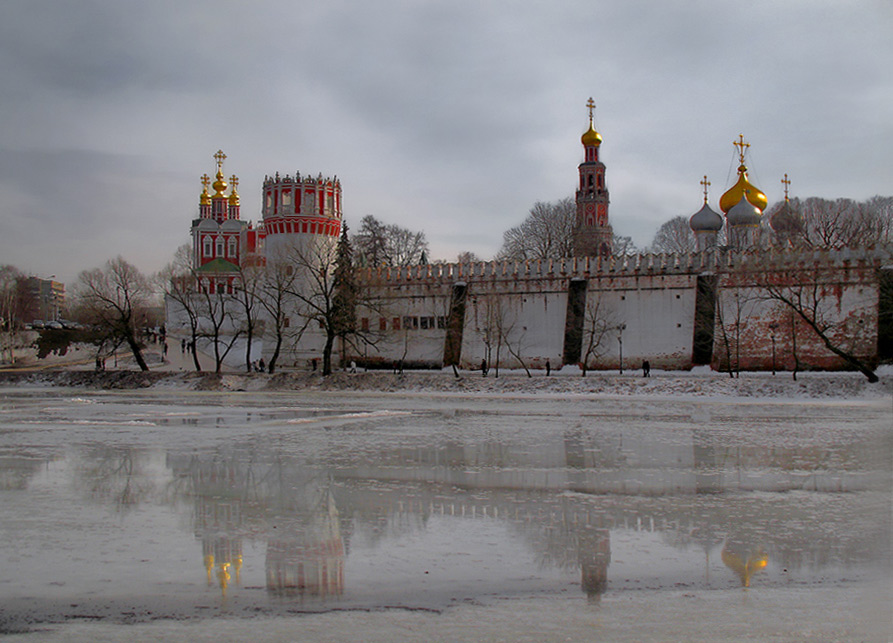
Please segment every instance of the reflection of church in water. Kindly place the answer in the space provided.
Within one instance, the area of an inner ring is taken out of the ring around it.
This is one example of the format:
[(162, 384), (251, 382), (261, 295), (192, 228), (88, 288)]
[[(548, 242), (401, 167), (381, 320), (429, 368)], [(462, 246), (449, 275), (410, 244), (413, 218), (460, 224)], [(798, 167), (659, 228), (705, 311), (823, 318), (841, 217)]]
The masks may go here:
[[(779, 492), (802, 488), (804, 471), (812, 471), (813, 491), (833, 483), (837, 490), (859, 491), (866, 482), (862, 471), (847, 477), (846, 462), (864, 460), (864, 454), (841, 453), (841, 467), (826, 479), (815, 473), (828, 465), (828, 452), (755, 445), (730, 446), (706, 430), (681, 430), (672, 441), (634, 430), (591, 430), (579, 426), (533, 448), (501, 442), (441, 437), (436, 443), (408, 441), (359, 453), (337, 448), (308, 460), (286, 455), (267, 445), (238, 445), (199, 455), (168, 455), (168, 465), (174, 475), (177, 496), (194, 504), (194, 536), (201, 541), (208, 584), (218, 584), (224, 593), (231, 584), (239, 585), (245, 539), (266, 544), (265, 575), (268, 594), (291, 599), (340, 597), (345, 589), (344, 567), (352, 535), (362, 529), (379, 534), (421, 529), (435, 515), (461, 520), (496, 519), (520, 535), (542, 566), (578, 571), (582, 590), (594, 601), (608, 588), (613, 536), (647, 531), (674, 548), (703, 551), (704, 573), (709, 574), (711, 555), (717, 556), (728, 571), (725, 578), (747, 586), (772, 562), (793, 570), (869, 559), (873, 536), (850, 528), (852, 517), (841, 504), (819, 524), (809, 518), (812, 508), (782, 492), (753, 497), (752, 491)], [(807, 502), (827, 502), (829, 498), (819, 497)]]
[(194, 500), (194, 534), (202, 543), (203, 558), (209, 586), (217, 582), (224, 596), (231, 582), (239, 586), (243, 557), (244, 538), (266, 540), (266, 590), (273, 595), (288, 597), (316, 596), (321, 597), (341, 595), (344, 585), (344, 545), (334, 498), (329, 488), (317, 486), (315, 479), (298, 473), (302, 468), (280, 466), (258, 467), (234, 454), (217, 454), (206, 459), (195, 456), (169, 456), (168, 463), (174, 473), (179, 493)]

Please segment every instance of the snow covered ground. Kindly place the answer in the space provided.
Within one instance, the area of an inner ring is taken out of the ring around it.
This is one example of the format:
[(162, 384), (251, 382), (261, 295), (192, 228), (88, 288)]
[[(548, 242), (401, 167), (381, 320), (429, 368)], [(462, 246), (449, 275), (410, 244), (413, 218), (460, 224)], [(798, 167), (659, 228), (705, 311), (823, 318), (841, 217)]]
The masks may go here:
[(888, 373), (879, 387), (854, 374), (744, 375), (737, 380), (708, 372), (573, 376), (505, 373), (498, 379), (465, 372), (458, 381), (449, 373), (341, 373), (325, 380), (309, 374), (199, 376), (176, 372), (156, 376), (138, 391), (102, 390), (107, 382), (83, 370), (83, 388), (49, 387), (46, 380), (18, 379), (0, 389), (0, 545), (9, 554), (0, 572), (0, 630), (11, 641), (223, 640), (606, 641), (887, 641), (893, 638), (890, 609), (891, 404)]

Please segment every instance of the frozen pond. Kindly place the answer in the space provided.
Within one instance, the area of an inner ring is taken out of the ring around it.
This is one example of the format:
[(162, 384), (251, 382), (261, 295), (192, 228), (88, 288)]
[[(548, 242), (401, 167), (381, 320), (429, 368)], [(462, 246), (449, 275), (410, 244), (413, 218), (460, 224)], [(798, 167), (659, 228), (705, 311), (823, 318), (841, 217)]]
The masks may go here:
[(89, 392), (60, 389), (7, 389), (0, 391), (0, 545), (6, 553), (0, 572), (0, 632), (21, 640), (253, 640), (373, 640), (576, 640), (601, 628), (602, 640), (890, 640), (890, 615), (891, 411), (888, 402), (735, 401), (533, 397), (497, 398), (418, 394), (306, 393)]

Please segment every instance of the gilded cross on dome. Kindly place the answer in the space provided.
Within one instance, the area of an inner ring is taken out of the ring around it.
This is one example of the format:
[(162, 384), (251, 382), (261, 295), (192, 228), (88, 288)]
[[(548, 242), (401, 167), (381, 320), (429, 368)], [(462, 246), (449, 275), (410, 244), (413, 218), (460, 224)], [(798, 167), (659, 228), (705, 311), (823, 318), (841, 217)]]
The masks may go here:
[(205, 190), (210, 186), (211, 180), (207, 173), (206, 173), (201, 176), (201, 182)]
[(789, 188), (791, 182), (788, 178), (787, 172), (784, 177), (780, 182), (784, 185), (785, 201), (789, 200), (788, 188)]
[(742, 165), (744, 163), (745, 149), (750, 147), (750, 144), (745, 142), (744, 139), (743, 134), (739, 134), (739, 140), (733, 142), (733, 145), (739, 149), (739, 161)]
[(221, 151), (223, 150), (218, 150), (213, 156), (217, 163), (218, 167), (218, 171), (222, 170), (223, 161), (226, 159), (226, 155)]
[(703, 186), (704, 196), (704, 203), (707, 204), (708, 200), (708, 188), (711, 184), (707, 179), (707, 175), (704, 175), (703, 180), (699, 182)]
[(235, 192), (239, 182), (239, 180), (236, 175), (232, 175), (230, 178), (230, 184), (232, 188), (232, 191)]
[(592, 97), (590, 97), (587, 102), (587, 106), (589, 110), (589, 115), (590, 123), (592, 126), (593, 118), (593, 114), (595, 106), (595, 105), (594, 101)]

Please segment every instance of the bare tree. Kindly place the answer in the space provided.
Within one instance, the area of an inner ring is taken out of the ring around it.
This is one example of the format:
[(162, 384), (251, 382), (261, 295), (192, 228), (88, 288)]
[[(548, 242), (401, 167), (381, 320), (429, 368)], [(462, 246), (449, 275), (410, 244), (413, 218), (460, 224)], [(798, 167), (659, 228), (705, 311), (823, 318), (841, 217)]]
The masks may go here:
[(496, 372), (498, 378), (499, 354), (499, 347), (504, 345), (509, 353), (522, 367), (530, 379), (532, 375), (524, 359), (523, 354), (525, 347), (525, 328), (519, 328), (517, 315), (510, 308), (507, 301), (498, 296), (495, 301), (493, 321), (495, 325), (498, 338)]
[(736, 282), (721, 291), (716, 291), (717, 301), (715, 310), (716, 324), (720, 334), (724, 355), (724, 361), (720, 360), (720, 368), (724, 363), (730, 378), (740, 377), (742, 334), (745, 330), (748, 319), (752, 311), (755, 299), (751, 292)]
[(265, 275), (263, 267), (257, 263), (239, 266), (239, 274), (234, 290), (234, 296), (238, 304), (240, 311), (241, 330), (246, 340), (245, 365), (247, 373), (252, 371), (252, 346), (259, 323), (259, 314), (262, 307), (261, 302), (261, 292)]
[(677, 216), (664, 223), (657, 231), (651, 245), (651, 252), (658, 253), (686, 253), (696, 251), (696, 242), (687, 217)]
[(484, 346), (483, 358), (486, 362), (488, 369), (494, 369), (494, 373), (498, 378), (498, 367), (501, 355), (501, 349), (503, 337), (499, 329), (502, 312), (502, 303), (499, 295), (494, 293), (487, 293), (476, 296), (474, 300), (475, 329)]
[(615, 256), (626, 256), (635, 255), (638, 251), (631, 237), (629, 236), (622, 236), (615, 234), (613, 236), (613, 251)]
[(893, 197), (876, 196), (863, 202), (843, 198), (834, 200), (812, 197), (804, 199), (793, 198), (786, 202), (782, 201), (767, 209), (764, 219), (769, 220), (781, 208), (786, 205), (801, 221), (800, 228), (791, 240), (794, 244), (811, 248), (829, 249), (847, 247), (872, 246), (893, 241)]
[(293, 265), (278, 258), (273, 258), (266, 263), (258, 299), (266, 314), (264, 334), (273, 338), (273, 351), (268, 363), (268, 370), (271, 374), (276, 370), (283, 346), (287, 344), (297, 344), (310, 322), (310, 318), (292, 319), (289, 293), (296, 289), (295, 279), (298, 273)]
[(387, 244), (387, 226), (372, 215), (366, 215), (362, 219), (354, 240), (360, 262), (369, 267), (381, 267), (389, 262)]
[(836, 295), (838, 285), (828, 280), (832, 277), (816, 269), (782, 280), (759, 273), (758, 280), (763, 298), (783, 304), (800, 320), (813, 330), (826, 349), (839, 357), (849, 366), (865, 375), (869, 382), (876, 383), (879, 379), (867, 362), (858, 355), (857, 342), (860, 336), (859, 320), (850, 318), (840, 311)]
[(617, 329), (621, 323), (613, 312), (607, 309), (600, 299), (596, 299), (595, 303), (587, 307), (583, 327), (583, 347), (581, 359), (582, 376), (585, 377), (589, 368), (590, 360), (597, 359), (606, 353), (608, 347), (607, 343), (612, 331)]
[(423, 232), (416, 232), (395, 224), (387, 225), (371, 215), (365, 215), (362, 220), (357, 233), (352, 241), (356, 247), (358, 263), (368, 267), (418, 265), (428, 252), (428, 243)]
[(182, 313), (188, 326), (189, 336), (189, 348), (195, 369), (198, 373), (202, 370), (195, 347), (199, 334), (201, 312), (199, 305), (200, 301), (196, 288), (197, 276), (193, 268), (192, 250), (190, 244), (184, 244), (177, 249), (174, 260), (170, 263), (160, 272), (158, 277), (161, 289), (164, 293), (168, 310), (174, 309), (177, 316)]
[(483, 260), (475, 253), (471, 251), (460, 252), (457, 256), (457, 263), (464, 264), (477, 263)]
[(287, 294), (291, 295), (297, 304), (301, 315), (309, 321), (317, 322), (325, 337), (323, 352), (322, 375), (327, 376), (332, 373), (332, 354), (336, 339), (342, 331), (340, 315), (336, 305), (337, 282), (335, 278), (337, 258), (337, 250), (335, 245), (326, 239), (315, 239), (306, 245), (292, 250), (289, 260), (295, 267), (299, 274)]
[(497, 255), (497, 260), (512, 261), (530, 261), (573, 256), (573, 237), (576, 218), (576, 206), (573, 198), (567, 197), (553, 203), (537, 202), (531, 209), (526, 219), (518, 226), (507, 230), (503, 236), (503, 245)]
[(423, 263), (428, 251), (428, 243), (423, 232), (417, 232), (395, 225), (388, 225), (386, 230), (388, 245), (387, 253), (389, 265), (396, 266), (408, 266)]
[(0, 359), (6, 358), (9, 363), (15, 363), (15, 354), (14, 349), (19, 328), (21, 324), (21, 316), (22, 312), (20, 304), (22, 300), (21, 292), (24, 276), (16, 267), (9, 265), (2, 265), (0, 269)]
[(75, 294), (76, 298), (93, 323), (115, 343), (122, 342), (127, 344), (141, 370), (148, 371), (137, 336), (138, 321), (146, 312), (148, 300), (152, 292), (149, 282), (137, 269), (119, 256), (107, 262), (104, 267), (81, 272)]
[[(239, 309), (239, 301), (219, 283), (213, 284), (214, 277), (205, 277), (208, 281), (200, 286), (196, 295), (198, 303), (199, 321), (199, 337), (206, 339), (210, 344), (213, 351), (215, 366), (215, 373), (219, 374), (222, 370), (223, 363), (242, 333), (242, 329), (238, 314), (234, 311)], [(196, 360), (197, 346), (193, 345), (193, 355)]]

